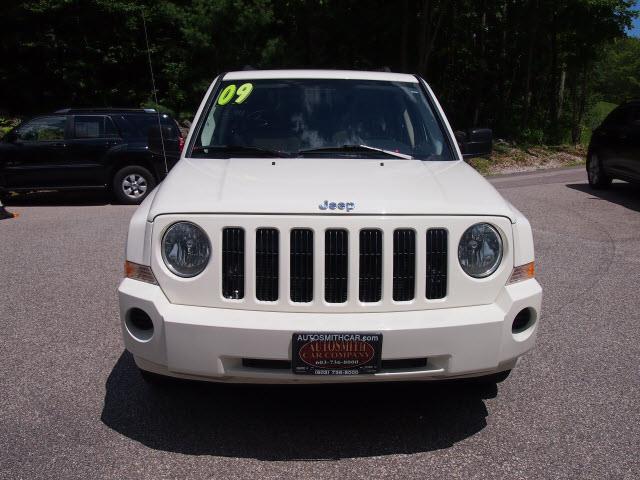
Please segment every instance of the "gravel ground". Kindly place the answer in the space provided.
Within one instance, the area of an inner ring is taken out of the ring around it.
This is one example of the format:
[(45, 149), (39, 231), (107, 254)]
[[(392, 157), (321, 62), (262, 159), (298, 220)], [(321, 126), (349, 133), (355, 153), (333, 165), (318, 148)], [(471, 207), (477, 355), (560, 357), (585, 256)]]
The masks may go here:
[(43, 195), (7, 206), (21, 217), (0, 222), (0, 360), (0, 479), (56, 478), (368, 478), (527, 478), (636, 479), (640, 477), (640, 295), (640, 189), (621, 183), (597, 195), (588, 189), (582, 168), (493, 178), (494, 185), (533, 222), (539, 277), (544, 289), (543, 317), (537, 346), (498, 389), (444, 384), (389, 384), (385, 385), (262, 387), (183, 383), (163, 392), (143, 385), (120, 337), (116, 290), (121, 275), (126, 227), (134, 208), (106, 204), (99, 198)]

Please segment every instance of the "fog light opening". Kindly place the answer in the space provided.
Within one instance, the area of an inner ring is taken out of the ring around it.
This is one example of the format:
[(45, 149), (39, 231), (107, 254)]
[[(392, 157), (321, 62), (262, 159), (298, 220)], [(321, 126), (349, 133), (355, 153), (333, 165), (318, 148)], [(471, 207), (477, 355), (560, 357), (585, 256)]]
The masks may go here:
[(524, 331), (530, 328), (535, 322), (536, 313), (532, 308), (525, 308), (518, 313), (514, 319), (512, 325), (512, 333), (516, 334)]
[(148, 341), (153, 336), (154, 328), (153, 323), (149, 315), (139, 308), (132, 308), (127, 313), (125, 322), (127, 329), (132, 336), (141, 341)]

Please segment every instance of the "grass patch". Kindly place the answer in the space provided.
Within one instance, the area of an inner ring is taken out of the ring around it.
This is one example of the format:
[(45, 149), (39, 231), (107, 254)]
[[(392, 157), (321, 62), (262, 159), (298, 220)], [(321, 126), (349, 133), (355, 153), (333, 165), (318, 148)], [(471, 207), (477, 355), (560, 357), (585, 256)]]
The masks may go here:
[(491, 168), (491, 160), (487, 158), (473, 158), (467, 162), (473, 167), (481, 174), (485, 176), (490, 174)]
[(14, 127), (20, 123), (20, 119), (16, 118), (6, 118), (0, 117), (0, 138), (4, 137), (4, 135), (14, 128)]

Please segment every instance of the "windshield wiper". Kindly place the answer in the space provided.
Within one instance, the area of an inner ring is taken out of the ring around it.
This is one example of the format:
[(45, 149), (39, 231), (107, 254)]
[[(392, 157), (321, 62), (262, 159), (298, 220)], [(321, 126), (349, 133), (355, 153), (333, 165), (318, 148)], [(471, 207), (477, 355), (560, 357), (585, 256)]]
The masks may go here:
[(365, 145), (357, 145), (347, 145), (330, 147), (326, 147), (303, 150), (299, 151), (298, 154), (302, 155), (310, 153), (320, 153), (343, 152), (349, 153), (351, 152), (355, 153), (362, 152), (377, 152), (392, 157), (407, 159), (414, 159), (411, 155), (404, 154), (397, 152), (387, 150)]
[(246, 154), (256, 154), (260, 156), (277, 157), (291, 157), (290, 153), (253, 146), (239, 145), (204, 145), (202, 146), (195, 146), (192, 151), (192, 153), (208, 153), (210, 152), (214, 153), (231, 154), (235, 153)]

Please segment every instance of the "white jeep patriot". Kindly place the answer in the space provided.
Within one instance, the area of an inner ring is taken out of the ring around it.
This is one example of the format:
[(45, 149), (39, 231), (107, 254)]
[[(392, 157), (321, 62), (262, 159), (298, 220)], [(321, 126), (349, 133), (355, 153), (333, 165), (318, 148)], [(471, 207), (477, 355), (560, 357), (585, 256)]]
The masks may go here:
[[(290, 383), (389, 381), (479, 377), (494, 382), (504, 380), (519, 358), (534, 345), (541, 304), (541, 288), (534, 276), (534, 250), (529, 221), (463, 160), (463, 155), (439, 103), (425, 81), (413, 75), (380, 72), (283, 70), (230, 72), (219, 76), (211, 85), (197, 113), (180, 162), (135, 212), (130, 224), (126, 254), (126, 277), (118, 287), (124, 342), (147, 381), (169, 376), (223, 382)], [(473, 150), (473, 132), (467, 145)]]

